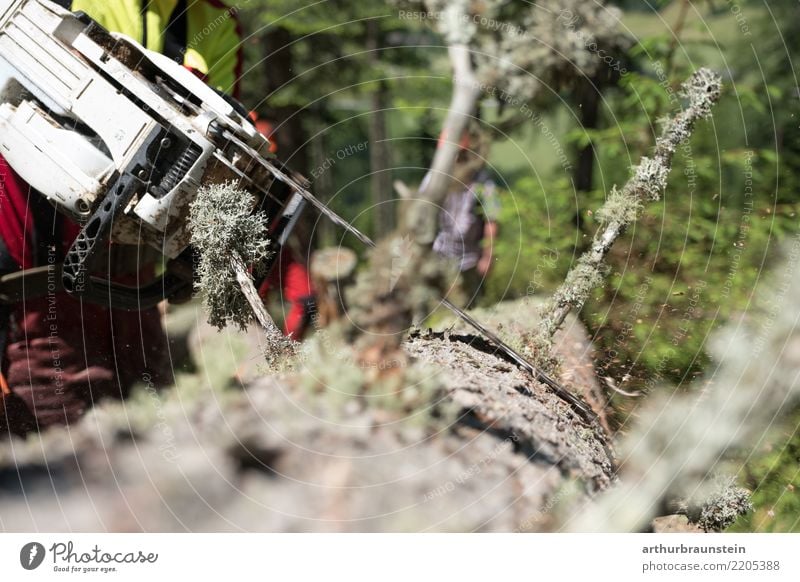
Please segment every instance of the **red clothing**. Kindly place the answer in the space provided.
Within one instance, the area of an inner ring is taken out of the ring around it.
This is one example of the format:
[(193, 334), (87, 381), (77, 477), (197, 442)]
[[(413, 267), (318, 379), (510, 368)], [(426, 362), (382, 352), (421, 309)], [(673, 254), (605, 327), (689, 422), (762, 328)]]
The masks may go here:
[[(46, 296), (24, 302), (12, 308), (10, 321), (0, 322), (0, 326), (7, 331), (3, 370), (14, 397), (13, 406), (4, 406), (5, 418), (0, 418), (0, 427), (21, 433), (55, 424), (65, 424), (76, 419), (98, 399), (106, 396), (125, 397), (135, 382), (156, 385), (170, 381), (167, 340), (161, 325), (159, 311), (154, 308), (139, 312), (127, 312), (82, 302), (62, 292), (54, 292)], [(41, 234), (36, 232), (30, 204), (36, 195), (0, 157), (0, 235), (6, 247), (9, 261), (21, 269), (36, 266)], [(62, 251), (66, 252), (79, 231), (79, 226), (62, 218), (63, 222)]]
[[(81, 302), (65, 293), (58, 293), (51, 296), (28, 301), (16, 309), (13, 315), (17, 328), (11, 335), (6, 349), (8, 382), (14, 395), (23, 401), (40, 428), (58, 424), (67, 424), (76, 420), (99, 399), (107, 397), (124, 398), (136, 382), (152, 386), (165, 384), (171, 380), (166, 339), (158, 310), (150, 309), (140, 312), (126, 312)], [(16, 432), (26, 432), (17, 425), (18, 419), (10, 418), (6, 420)]]
[(32, 231), (32, 216), (28, 209), (28, 187), (10, 167), (2, 156), (0, 156), (0, 211), (2, 211), (2, 220), (0, 220), (0, 237), (5, 242), (8, 253), (15, 263), (24, 269), (32, 266), (30, 247), (23, 244)]
[(308, 272), (305, 266), (295, 258), (291, 250), (284, 248), (269, 276), (259, 289), (259, 294), (265, 302), (270, 289), (280, 289), (282, 301), (289, 302), (290, 307), (284, 322), (284, 333), (295, 340), (300, 340), (304, 335), (310, 322), (311, 306), (313, 299), (313, 292)]
[[(34, 266), (34, 236), (33, 215), (30, 209), (31, 197), (38, 196), (17, 174), (0, 154), (0, 223), (0, 238), (5, 243), (6, 249), (16, 266), (22, 269), (27, 269)], [(80, 231), (80, 226), (66, 219), (63, 224), (64, 228), (63, 252), (67, 251), (72, 242)]]

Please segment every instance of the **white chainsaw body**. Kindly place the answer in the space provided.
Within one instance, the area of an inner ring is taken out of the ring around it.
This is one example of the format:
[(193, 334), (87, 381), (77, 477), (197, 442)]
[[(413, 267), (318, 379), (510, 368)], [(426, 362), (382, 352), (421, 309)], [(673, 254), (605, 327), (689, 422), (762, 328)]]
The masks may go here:
[[(247, 157), (256, 155), (269, 157), (269, 142), (221, 96), (179, 64), (119, 34), (108, 34), (94, 23), (45, 0), (0, 0), (0, 152), (19, 175), (58, 207), (80, 221), (87, 219), (100, 203), (116, 178), (135, 167), (146, 186), (134, 195), (122, 214), (115, 217), (112, 240), (131, 244), (148, 243), (172, 259), (187, 247), (186, 208), (213, 167), (213, 178), (243, 180), (247, 186), (268, 177)], [(254, 184), (259, 191), (269, 185)]]
[[(83, 227), (64, 258), (61, 278), (64, 289), (85, 299), (127, 309), (141, 309), (166, 297), (181, 296), (191, 287), (194, 263), (188, 221), (190, 206), (202, 184), (233, 182), (255, 196), (255, 209), (267, 213), (272, 253), (259, 270), (266, 273), (296, 223), (307, 201), (320, 205), (305, 188), (305, 181), (282, 167), (269, 152), (269, 141), (256, 130), (241, 105), (217, 93), (184, 67), (125, 36), (109, 32), (85, 14), (69, 12), (50, 0), (0, 0), (0, 152), (13, 169), (58, 209), (77, 221)], [(171, 260), (163, 277), (142, 287), (126, 287), (101, 276), (102, 252), (109, 242), (151, 246)]]

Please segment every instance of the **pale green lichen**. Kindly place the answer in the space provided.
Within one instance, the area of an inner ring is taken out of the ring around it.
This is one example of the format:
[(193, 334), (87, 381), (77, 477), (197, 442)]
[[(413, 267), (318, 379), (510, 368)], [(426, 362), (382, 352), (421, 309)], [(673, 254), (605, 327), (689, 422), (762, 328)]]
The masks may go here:
[(721, 76), (718, 74), (706, 68), (701, 68), (686, 81), (682, 84), (681, 95), (689, 100), (689, 108), (697, 118), (707, 118), (711, 116), (712, 109), (714, 105), (719, 99), (721, 95)]
[(629, 186), (625, 190), (630, 190), (636, 201), (642, 200), (653, 201), (659, 200), (667, 185), (667, 180), (671, 167), (667, 166), (661, 161), (654, 160), (646, 157), (643, 157), (641, 162), (634, 172), (634, 176)]
[(603, 225), (609, 224), (615, 222), (622, 224), (632, 224), (638, 217), (643, 205), (641, 201), (620, 191), (614, 186), (608, 198), (604, 204), (596, 213), (597, 220)]
[(740, 517), (752, 511), (751, 493), (747, 490), (736, 486), (732, 478), (718, 482), (717, 490), (712, 492), (701, 504), (699, 510), (699, 515), (689, 516), (690, 520), (696, 523), (705, 530), (717, 532), (727, 529)]
[(196, 288), (202, 296), (204, 306), (207, 311), (209, 323), (220, 329), (231, 322), (243, 329), (253, 320), (253, 312), (238, 283), (232, 268), (231, 256), (239, 256), (247, 264), (257, 265), (269, 255), (269, 242), (266, 217), (262, 212), (252, 213), (255, 203), (255, 198), (232, 181), (221, 184), (205, 185), (198, 190), (197, 195), (191, 206), (188, 224), (192, 234), (191, 239), (192, 244), (199, 254)]
[(593, 290), (603, 285), (607, 266), (591, 264), (587, 257), (581, 257), (568, 274), (562, 286), (554, 295), (554, 302), (558, 305), (572, 305), (579, 310), (588, 298)]

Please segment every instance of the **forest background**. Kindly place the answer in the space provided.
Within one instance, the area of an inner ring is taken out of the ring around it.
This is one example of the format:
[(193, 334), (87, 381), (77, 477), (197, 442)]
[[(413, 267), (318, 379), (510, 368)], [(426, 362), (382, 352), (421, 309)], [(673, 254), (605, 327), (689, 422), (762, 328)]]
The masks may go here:
[[(495, 260), (481, 303), (488, 305), (511, 298), (551, 294), (586, 247), (598, 225), (594, 215), (614, 186), (624, 184), (637, 161), (650, 150), (661, 119), (680, 108), (676, 88), (694, 70), (704, 65), (721, 73), (726, 89), (710, 123), (700, 126), (691, 142), (677, 153), (667, 192), (615, 246), (609, 258), (613, 273), (580, 312), (597, 350), (596, 365), (614, 409), (615, 429), (624, 433), (643, 397), (657, 390), (685, 391), (710, 365), (704, 347), (711, 334), (725, 324), (744, 322), (758, 305), (757, 285), (778, 258), (781, 245), (799, 235), (797, 186), (800, 182), (800, 110), (795, 60), (800, 54), (796, 2), (789, 0), (623, 0), (608, 3), (624, 10), (613, 42), (604, 44), (584, 36), (575, 50), (603, 62), (592, 76), (576, 75), (566, 82), (548, 83), (531, 102), (487, 86), (480, 112), (482, 127), (492, 142), (488, 166), (500, 189), (502, 208)], [(398, 179), (415, 188), (431, 163), (453, 83), (446, 47), (429, 20), (436, 17), (401, 2), (329, 0), (323, 3), (282, 0), (243, 0), (235, 7), (247, 32), (243, 102), (275, 125), (280, 157), (311, 180), (316, 195), (374, 237), (390, 231), (403, 207), (392, 184)], [(800, 410), (788, 424), (773, 428), (753, 454), (741, 459), (738, 483), (754, 492), (755, 511), (733, 526), (738, 531), (800, 531)], [(357, 244), (321, 220), (309, 225), (314, 248), (344, 244), (362, 253)], [(567, 8), (559, 18), (565, 29), (549, 31), (556, 36), (568, 33), (572, 24)]]

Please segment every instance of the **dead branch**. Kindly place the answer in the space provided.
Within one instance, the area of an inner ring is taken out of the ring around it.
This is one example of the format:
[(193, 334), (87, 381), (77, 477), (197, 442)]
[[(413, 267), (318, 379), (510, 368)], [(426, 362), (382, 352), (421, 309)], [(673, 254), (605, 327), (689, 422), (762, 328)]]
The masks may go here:
[(703, 67), (682, 84), (683, 94), (689, 101), (688, 107), (667, 122), (661, 136), (657, 141), (653, 158), (643, 158), (632, 177), (620, 192), (615, 187), (598, 213), (602, 223), (593, 240), (591, 247), (578, 261), (542, 312), (542, 323), (536, 347), (551, 346), (553, 336), (571, 310), (582, 307), (592, 290), (603, 283), (606, 257), (615, 242), (638, 217), (645, 203), (658, 200), (666, 186), (674, 155), (678, 147), (690, 138), (697, 122), (710, 116), (712, 106), (719, 100), (721, 89), (721, 77)]
[(472, 67), (469, 48), (462, 44), (449, 46), (449, 53), (454, 75), (453, 93), (449, 109), (442, 132), (445, 137), (437, 150), (428, 173), (429, 181), (425, 188), (420, 190), (418, 198), (411, 207), (406, 224), (406, 230), (414, 233), (416, 242), (421, 245), (431, 245), (435, 237), (438, 223), (438, 212), (433, 210), (441, 206), (451, 181), (462, 135), (467, 129), (470, 120), (474, 117), (481, 91)]
[(362, 273), (350, 295), (351, 319), (359, 330), (360, 354), (367, 364), (374, 364), (379, 360), (396, 360), (402, 358), (400, 346), (404, 333), (411, 325), (414, 312), (438, 300), (446, 290), (446, 267), (433, 254), (432, 245), (437, 232), (439, 211), (452, 179), (461, 137), (475, 113), (481, 91), (473, 70), (469, 46), (470, 36), (463, 26), (471, 4), (465, 0), (457, 0), (446, 4), (439, 26), (446, 39), (454, 76), (453, 92), (443, 131), (447, 137), (437, 150), (431, 165), (428, 184), (410, 201), (399, 229), (378, 244), (371, 254), (369, 269)]

